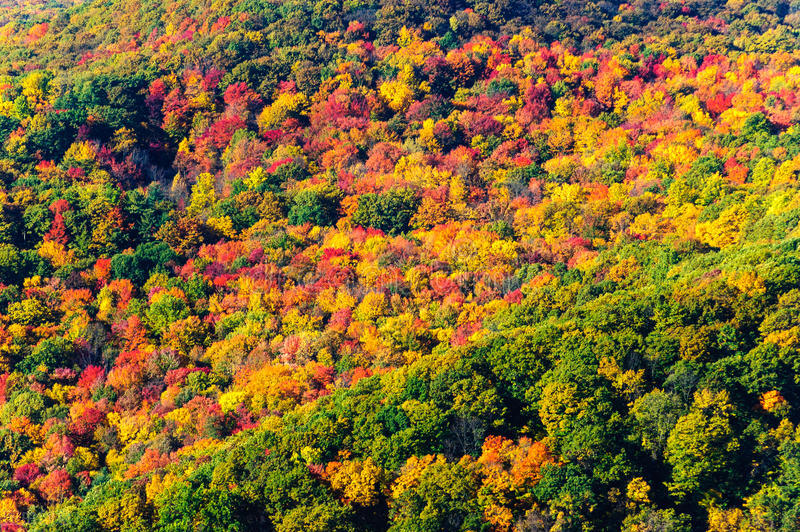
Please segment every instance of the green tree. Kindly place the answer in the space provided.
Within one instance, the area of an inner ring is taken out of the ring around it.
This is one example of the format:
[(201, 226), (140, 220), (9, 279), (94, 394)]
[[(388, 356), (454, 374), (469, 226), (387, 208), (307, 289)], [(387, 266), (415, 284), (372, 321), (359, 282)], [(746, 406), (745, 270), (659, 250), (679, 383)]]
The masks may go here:
[(668, 485), (670, 492), (681, 499), (698, 498), (710, 489), (719, 489), (729, 482), (735, 472), (733, 466), (736, 453), (739, 449), (740, 445), (732, 424), (735, 414), (735, 410), (726, 391), (714, 392), (705, 388), (695, 393), (693, 405), (688, 413), (680, 418), (668, 437), (665, 454), (667, 461), (672, 467), (672, 481)]
[(64, 338), (55, 337), (42, 340), (39, 344), (34, 347), (30, 355), (27, 356), (17, 365), (17, 369), (26, 373), (32, 373), (40, 366), (44, 366), (49, 370), (62, 367), (68, 367), (72, 365), (72, 360), (74, 352), (74, 344), (68, 340)]
[(301, 225), (307, 223), (319, 226), (329, 226), (334, 224), (338, 217), (339, 207), (341, 194), (339, 190), (331, 186), (326, 187), (305, 189), (296, 194), (292, 199), (288, 215), (289, 223), (293, 225)]
[(357, 225), (376, 228), (393, 235), (409, 231), (411, 219), (416, 212), (419, 205), (419, 199), (411, 189), (405, 188), (399, 189), (393, 189), (386, 193), (380, 194), (367, 193), (360, 196), (358, 200), (358, 207), (353, 216), (353, 222)]

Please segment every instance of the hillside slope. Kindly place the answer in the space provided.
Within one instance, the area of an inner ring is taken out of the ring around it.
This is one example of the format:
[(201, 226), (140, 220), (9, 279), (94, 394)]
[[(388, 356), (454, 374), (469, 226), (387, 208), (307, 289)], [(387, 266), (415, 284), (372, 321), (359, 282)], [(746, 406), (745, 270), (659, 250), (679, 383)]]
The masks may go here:
[(2, 531), (373, 530), (796, 530), (800, 521), (800, 416), (800, 184), (800, 14), (788, 2), (508, 2), (87, 0), (82, 2), (0, 2), (0, 316), (0, 520)]

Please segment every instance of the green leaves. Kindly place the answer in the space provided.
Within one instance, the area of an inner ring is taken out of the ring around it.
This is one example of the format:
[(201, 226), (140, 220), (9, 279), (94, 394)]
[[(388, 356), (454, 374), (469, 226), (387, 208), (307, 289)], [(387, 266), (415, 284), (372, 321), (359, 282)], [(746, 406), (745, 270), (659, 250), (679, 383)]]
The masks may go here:
[(359, 196), (357, 209), (353, 216), (353, 224), (379, 229), (393, 235), (409, 231), (411, 219), (414, 215), (419, 204), (416, 194), (410, 189), (394, 189), (382, 194), (367, 193)]
[(319, 226), (332, 226), (338, 218), (339, 204), (341, 194), (339, 190), (331, 186), (320, 187), (302, 190), (293, 197), (288, 215), (288, 222), (293, 225), (301, 225), (307, 223)]
[(668, 484), (670, 492), (680, 499), (696, 498), (712, 489), (718, 490), (734, 479), (737, 473), (733, 465), (735, 455), (739, 449), (740, 445), (733, 426), (735, 411), (726, 391), (716, 392), (705, 389), (696, 393), (689, 413), (678, 419), (677, 423), (667, 439), (666, 458), (673, 469), (672, 482)]

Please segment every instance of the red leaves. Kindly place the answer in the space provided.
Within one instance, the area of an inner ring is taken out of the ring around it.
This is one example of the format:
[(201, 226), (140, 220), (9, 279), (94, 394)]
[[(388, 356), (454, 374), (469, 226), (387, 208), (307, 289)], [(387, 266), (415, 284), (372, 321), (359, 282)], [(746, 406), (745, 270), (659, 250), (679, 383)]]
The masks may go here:
[(77, 387), (92, 392), (94, 392), (97, 386), (102, 385), (105, 375), (105, 371), (102, 367), (91, 365), (85, 368), (78, 381)]
[(211, 27), (211, 32), (216, 32), (221, 31), (228, 27), (231, 20), (229, 16), (220, 16), (217, 20)]
[(41, 476), (41, 471), (38, 465), (30, 463), (32, 464), (24, 464), (16, 468), (14, 472), (14, 480), (26, 487), (30, 485), (35, 480)]
[(95, 429), (101, 423), (105, 420), (105, 413), (96, 408), (89, 407), (82, 412), (79, 418), (70, 424), (68, 429), (77, 442), (90, 442)]
[(238, 116), (229, 116), (231, 117), (222, 118), (216, 122), (197, 140), (198, 150), (202, 152), (202, 146), (209, 144), (219, 150), (221, 150), (228, 146), (233, 135), (237, 130), (245, 128), (246, 124), (244, 120)]
[(503, 126), (492, 116), (483, 113), (470, 111), (464, 111), (461, 115), (459, 122), (467, 138), (471, 139), (478, 135), (488, 136), (493, 135), (500, 135), (503, 130)]
[(72, 481), (70, 476), (66, 470), (62, 469), (57, 469), (46, 476), (39, 485), (39, 490), (43, 498), (49, 502), (56, 503), (65, 499), (71, 494), (72, 486)]
[(209, 373), (210, 369), (208, 368), (178, 368), (173, 370), (169, 370), (164, 377), (164, 383), (168, 386), (182, 385), (188, 375), (194, 372), (201, 371), (199, 372)]
[(750, 170), (745, 166), (738, 163), (735, 158), (732, 157), (727, 159), (724, 166), (729, 180), (738, 185), (744, 184)]
[(51, 228), (44, 237), (45, 240), (50, 240), (62, 244), (67, 244), (69, 240), (66, 227), (63, 216), (63, 213), (70, 209), (70, 205), (66, 200), (62, 199), (52, 203), (49, 208), (54, 215), (54, 219), (52, 223)]
[(229, 85), (225, 91), (223, 99), (227, 107), (226, 112), (227, 114), (241, 117), (246, 119), (249, 113), (254, 111), (263, 104), (260, 96), (249, 88), (245, 83), (241, 82)]
[(721, 92), (716, 92), (713, 97), (712, 97), (706, 101), (706, 109), (714, 116), (718, 116), (731, 107), (731, 105), (734, 94), (725, 94)]

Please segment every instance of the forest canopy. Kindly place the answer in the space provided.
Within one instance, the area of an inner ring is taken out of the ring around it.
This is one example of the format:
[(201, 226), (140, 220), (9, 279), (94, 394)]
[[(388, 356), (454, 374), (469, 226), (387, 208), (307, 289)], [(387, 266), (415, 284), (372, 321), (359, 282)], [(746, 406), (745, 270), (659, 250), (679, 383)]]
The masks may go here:
[(800, 527), (800, 261), (800, 4), (783, 1), (612, 1), (230, 0), (0, 0), (0, 530), (5, 531), (529, 531), (794, 531)]

